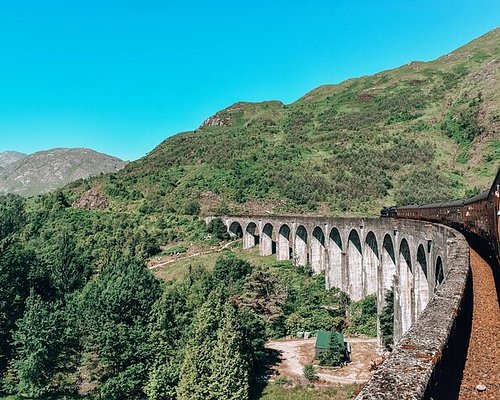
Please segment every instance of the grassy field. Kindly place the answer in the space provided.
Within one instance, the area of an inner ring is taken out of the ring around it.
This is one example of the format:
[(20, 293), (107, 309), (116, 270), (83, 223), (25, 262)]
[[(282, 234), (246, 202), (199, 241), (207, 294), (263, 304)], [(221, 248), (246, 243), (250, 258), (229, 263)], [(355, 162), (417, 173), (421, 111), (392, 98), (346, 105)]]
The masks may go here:
[(265, 388), (260, 400), (343, 400), (354, 399), (360, 388), (360, 385), (353, 385), (329, 387), (313, 386), (296, 386), (292, 388), (282, 385), (274, 384), (270, 384)]
[[(169, 281), (175, 280), (185, 275), (189, 270), (191, 268), (203, 267), (212, 270), (218, 257), (221, 255), (221, 252), (215, 252), (210, 254), (200, 255), (195, 257), (179, 259), (179, 260), (170, 264), (158, 268), (152, 271), (158, 278)], [(241, 244), (241, 240), (231, 245), (227, 250), (234, 253), (239, 258), (249, 262), (255, 266), (261, 266), (277, 264), (276, 255), (264, 256), (259, 256), (258, 250), (258, 246), (255, 247), (249, 250), (243, 250)]]

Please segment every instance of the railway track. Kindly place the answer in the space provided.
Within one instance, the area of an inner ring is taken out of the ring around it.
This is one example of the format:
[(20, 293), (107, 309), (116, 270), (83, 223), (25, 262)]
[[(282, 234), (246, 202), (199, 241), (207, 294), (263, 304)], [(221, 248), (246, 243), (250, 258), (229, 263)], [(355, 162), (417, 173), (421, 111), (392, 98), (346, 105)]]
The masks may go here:
[(471, 248), (470, 260), (472, 273), (473, 291), (473, 311), (471, 333), (465, 366), (459, 396), (459, 400), (478, 399), (485, 399), (500, 400), (500, 309), (497, 289), (492, 268), (484, 257)]

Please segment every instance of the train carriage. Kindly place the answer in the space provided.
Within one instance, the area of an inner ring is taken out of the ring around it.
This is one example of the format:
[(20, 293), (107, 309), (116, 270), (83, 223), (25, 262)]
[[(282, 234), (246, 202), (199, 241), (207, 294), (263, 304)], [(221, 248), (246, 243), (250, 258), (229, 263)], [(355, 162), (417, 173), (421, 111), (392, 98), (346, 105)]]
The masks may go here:
[(500, 261), (500, 169), (499, 169), (491, 188), (471, 198), (441, 203), (436, 203), (417, 206), (413, 205), (407, 206), (384, 208), (381, 212), (381, 217), (388, 217), (418, 219), (445, 224), (461, 230), (471, 232), (483, 238), (488, 241), (495, 251), (497, 258)]

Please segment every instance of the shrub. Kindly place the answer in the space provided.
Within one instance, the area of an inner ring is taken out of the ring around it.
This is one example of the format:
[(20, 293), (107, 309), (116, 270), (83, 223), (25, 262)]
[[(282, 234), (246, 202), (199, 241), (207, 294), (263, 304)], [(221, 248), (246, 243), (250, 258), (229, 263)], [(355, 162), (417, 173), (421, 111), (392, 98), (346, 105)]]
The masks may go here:
[(339, 366), (343, 362), (344, 358), (344, 345), (340, 343), (332, 337), (332, 340), (330, 341), (329, 348), (319, 356), (320, 365), (331, 366)]
[(352, 320), (351, 325), (348, 330), (351, 333), (362, 334), (374, 337), (377, 337), (377, 308), (376, 295), (372, 294), (357, 302), (352, 302), (349, 308), (349, 312)]
[(303, 370), (303, 374), (306, 379), (311, 382), (316, 381), (319, 379), (318, 375), (316, 374), (316, 370), (314, 366), (312, 364), (308, 364), (304, 366)]
[(210, 221), (207, 227), (207, 231), (215, 237), (221, 240), (228, 240), (230, 236), (223, 222), (220, 218), (217, 218)]
[(198, 201), (190, 201), (189, 203), (185, 205), (184, 210), (184, 214), (186, 215), (197, 216), (200, 212), (200, 205)]

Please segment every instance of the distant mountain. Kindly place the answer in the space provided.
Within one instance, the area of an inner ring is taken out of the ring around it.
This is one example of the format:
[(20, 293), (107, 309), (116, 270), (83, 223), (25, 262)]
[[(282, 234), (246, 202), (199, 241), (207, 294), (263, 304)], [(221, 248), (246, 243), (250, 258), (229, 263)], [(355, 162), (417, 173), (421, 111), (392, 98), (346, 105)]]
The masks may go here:
[(0, 153), (0, 194), (13, 193), (27, 197), (51, 191), (64, 186), (71, 182), (105, 173), (117, 172), (125, 166), (126, 162), (114, 157), (88, 149), (81, 148), (73, 149), (58, 148), (27, 155), (14, 152), (8, 152)]
[(27, 157), (27, 154), (22, 153), (14, 151), (6, 151), (4, 152), (0, 152), (0, 171), (9, 165), (26, 157)]

